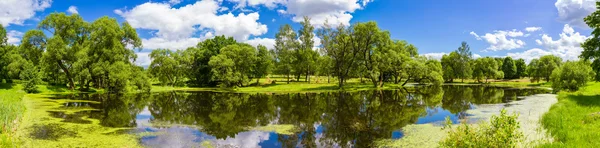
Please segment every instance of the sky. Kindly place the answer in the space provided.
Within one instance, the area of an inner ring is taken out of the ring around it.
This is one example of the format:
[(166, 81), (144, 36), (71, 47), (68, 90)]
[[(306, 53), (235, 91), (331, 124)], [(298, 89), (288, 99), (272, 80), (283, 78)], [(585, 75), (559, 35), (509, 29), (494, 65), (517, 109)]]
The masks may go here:
[[(405, 40), (419, 48), (420, 54), (439, 59), (443, 55), (456, 50), (464, 40), (469, 44), (475, 58), (484, 56), (522, 58), (527, 61), (544, 55), (553, 54), (567, 60), (576, 60), (583, 49), (579, 45), (588, 38), (592, 30), (583, 22), (583, 18), (596, 10), (595, 0), (464, 0), (457, 1), (437, 0), (224, 0), (49, 0), (0, 0), (0, 22), (8, 31), (9, 43), (18, 45), (26, 30), (35, 29), (40, 21), (50, 13), (59, 12), (81, 15), (86, 21), (91, 22), (103, 16), (113, 17), (122, 22), (128, 22), (136, 29), (143, 42), (143, 50), (138, 52), (137, 65), (148, 66), (152, 60), (147, 55), (154, 49), (161, 48), (179, 50), (194, 46), (200, 41), (220, 35), (231, 36), (238, 41), (256, 45), (260, 44), (272, 48), (275, 43), (274, 38), (277, 31), (283, 24), (291, 24), (296, 31), (300, 29), (300, 22), (305, 15), (311, 18), (311, 23), (318, 28), (322, 27), (326, 22), (334, 26), (341, 25), (349, 25), (359, 22), (376, 21), (381, 29), (389, 31), (393, 39)], [(320, 44), (319, 39), (315, 38), (316, 47)]]

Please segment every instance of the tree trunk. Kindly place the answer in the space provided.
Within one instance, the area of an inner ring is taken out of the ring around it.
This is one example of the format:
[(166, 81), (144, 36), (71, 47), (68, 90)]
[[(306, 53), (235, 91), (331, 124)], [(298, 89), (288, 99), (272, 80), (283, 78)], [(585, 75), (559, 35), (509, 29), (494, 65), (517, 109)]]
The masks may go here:
[(289, 84), (290, 80), (290, 76), (288, 72), (287, 77), (287, 84)]
[(410, 79), (410, 77), (408, 77), (406, 81), (401, 85), (404, 86), (405, 86)]
[(327, 84), (328, 83), (330, 83), (330, 75), (329, 73), (327, 78), (328, 78)]
[(257, 78), (257, 82), (256, 85), (259, 86), (260, 86), (260, 81), (259, 83), (260, 78)]
[(70, 72), (69, 71), (63, 64), (60, 60), (57, 60), (57, 62), (59, 66), (65, 73), (69, 82), (69, 89), (72, 90), (74, 89), (74, 82)]

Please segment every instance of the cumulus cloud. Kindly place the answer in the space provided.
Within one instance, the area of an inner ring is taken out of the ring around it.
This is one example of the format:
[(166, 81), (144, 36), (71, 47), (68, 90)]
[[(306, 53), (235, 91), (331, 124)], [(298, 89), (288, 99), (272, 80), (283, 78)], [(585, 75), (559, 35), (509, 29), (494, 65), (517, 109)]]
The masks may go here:
[(507, 53), (507, 56), (509, 56), (513, 58), (514, 59), (523, 59), (528, 63), (532, 60), (538, 58), (542, 56), (551, 54), (552, 53), (538, 48), (534, 48), (523, 52), (509, 53)]
[(527, 27), (524, 29), (528, 32), (533, 32), (538, 31), (542, 29), (541, 27)]
[(15, 45), (20, 44), (22, 36), (25, 34), (23, 33), (18, 31), (12, 30), (8, 32), (7, 35), (8, 40), (6, 41), (10, 44), (11, 44)]
[(78, 10), (76, 6), (70, 6), (67, 10), (68, 13), (74, 14), (78, 14)]
[(272, 9), (282, 7), (276, 11), (280, 14), (288, 14), (292, 16), (292, 20), (296, 22), (302, 22), (305, 15), (311, 18), (311, 24), (317, 27), (321, 27), (326, 21), (330, 24), (335, 25), (348, 25), (353, 16), (351, 15), (354, 11), (365, 8), (368, 3), (372, 2), (372, 0), (227, 0), (229, 1), (237, 3), (236, 7), (253, 6), (263, 5)]
[(170, 0), (167, 2), (173, 5), (174, 5), (178, 4), (182, 2), (182, 0)]
[(244, 42), (247, 43), (253, 46), (264, 45), (262, 46), (268, 47), (266, 48), (270, 50), (274, 49), (275, 41), (275, 39), (269, 38), (255, 38), (251, 39)]
[(524, 47), (526, 44), (522, 40), (515, 38), (517, 37), (521, 37), (526, 35), (522, 32), (515, 29), (511, 30), (506, 30), (508, 31), (500, 30), (496, 30), (492, 33), (486, 33), (485, 35), (481, 36), (480, 36), (474, 32), (470, 32), (470, 34), (474, 36), (477, 40), (484, 40), (490, 44), (490, 45), (486, 50), (498, 51), (501, 50), (510, 50)]
[(547, 34), (543, 34), (541, 38), (536, 40), (536, 43), (544, 49), (536, 48), (532, 49), (522, 52), (513, 53), (509, 53), (506, 55), (516, 58), (522, 58), (529, 62), (532, 59), (538, 58), (542, 56), (551, 54), (560, 57), (564, 60), (577, 60), (579, 56), (583, 50), (580, 46), (588, 37), (582, 35), (578, 32), (575, 32), (573, 28), (569, 25), (565, 23), (562, 33), (559, 34), (559, 39), (555, 40)]
[(51, 6), (52, 0), (0, 0), (0, 24), (6, 27), (11, 24), (22, 25), (24, 21), (30, 19), (34, 17), (36, 12), (41, 11)]
[(568, 24), (580, 27), (587, 27), (587, 25), (583, 22), (583, 18), (596, 10), (596, 6), (595, 4), (596, 0), (557, 0), (555, 4), (556, 9), (557, 8), (558, 12), (559, 20)]
[(151, 64), (151, 60), (149, 56), (150, 53), (148, 52), (137, 52), (139, 53), (135, 53), (137, 54), (137, 58), (135, 62), (136, 65), (146, 67), (150, 65)]
[[(267, 26), (257, 21), (260, 15), (256, 12), (247, 14), (242, 13), (235, 15), (231, 13), (223, 14), (218, 14), (218, 11), (223, 8), (217, 1), (211, 0), (203, 0), (177, 8), (175, 8), (166, 3), (160, 3), (148, 2), (137, 6), (129, 10), (115, 10), (114, 12), (122, 17), (131, 24), (134, 28), (151, 30), (156, 31), (151, 39), (144, 39), (143, 43), (145, 48), (183, 48), (190, 45), (194, 45), (204, 38), (212, 37), (214, 35), (222, 35), (234, 37), (237, 41), (246, 41), (251, 36), (258, 36), (267, 32)], [(204, 35), (198, 38), (198, 32), (209, 32)]]

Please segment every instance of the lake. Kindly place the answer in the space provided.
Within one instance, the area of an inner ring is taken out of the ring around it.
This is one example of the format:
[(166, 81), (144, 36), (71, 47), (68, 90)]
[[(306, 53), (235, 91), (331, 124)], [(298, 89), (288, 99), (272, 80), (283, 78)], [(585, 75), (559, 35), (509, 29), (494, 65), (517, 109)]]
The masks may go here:
[(187, 92), (183, 91), (119, 95), (99, 94), (80, 94), (55, 96), (54, 99), (86, 100), (64, 102), (60, 110), (71, 110), (67, 112), (55, 111), (48, 112), (55, 118), (62, 118), (62, 122), (82, 124), (94, 124), (90, 119), (97, 119), (102, 126), (125, 128), (113, 134), (133, 134), (140, 135), (140, 144), (149, 147), (197, 147), (201, 146), (228, 147), (372, 147), (375, 141), (386, 139), (400, 139), (404, 137), (403, 127), (412, 124), (434, 124), (441, 125), (448, 116), (454, 123), (467, 122), (474, 122), (466, 111), (474, 108), (479, 104), (498, 104), (519, 100), (526, 96), (551, 92), (549, 90), (528, 88), (520, 89), (505, 87), (459, 85), (447, 85), (439, 87), (427, 86), (396, 90), (379, 90), (347, 92), (299, 93), (257, 93)]

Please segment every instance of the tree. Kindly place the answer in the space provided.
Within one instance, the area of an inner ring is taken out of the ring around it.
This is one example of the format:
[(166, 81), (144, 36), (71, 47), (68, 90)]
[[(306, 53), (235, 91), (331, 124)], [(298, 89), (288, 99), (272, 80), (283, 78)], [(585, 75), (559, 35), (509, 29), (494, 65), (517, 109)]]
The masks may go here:
[(353, 50), (351, 47), (352, 42), (351, 39), (351, 28), (347, 28), (343, 25), (339, 25), (335, 30), (326, 22), (323, 28), (319, 30), (319, 35), (321, 39), (322, 47), (327, 55), (331, 57), (333, 64), (334, 70), (334, 74), (338, 79), (338, 87), (343, 88), (345, 81), (349, 76), (350, 72), (357, 66), (357, 59), (362, 56), (360, 51)]
[(258, 51), (256, 55), (256, 59), (253, 70), (253, 74), (254, 76), (257, 80), (257, 85), (259, 85), (259, 81), (262, 77), (266, 76), (271, 73), (273, 66), (273, 61), (274, 61), (273, 57), (266, 47), (261, 45), (257, 46)]
[[(599, 51), (600, 45), (600, 9), (596, 10), (596, 11), (589, 15), (584, 18), (585, 23), (591, 28), (594, 30), (590, 33), (592, 37), (588, 38), (587, 38), (585, 42), (581, 44), (581, 46), (584, 50), (582, 52), (579, 58), (583, 58), (585, 60), (592, 60), (592, 64), (591, 65), (593, 69), (597, 75), (593, 78), (597, 81), (600, 81), (600, 49)], [(600, 2), (596, 2), (596, 7), (600, 7)]]
[(349, 40), (350, 40), (351, 44), (348, 44), (353, 51), (361, 55), (358, 60), (362, 60), (361, 62), (366, 70), (371, 81), (375, 87), (379, 86), (378, 84), (383, 85), (382, 79), (383, 75), (382, 71), (381, 73), (382, 68), (390, 67), (389, 62), (382, 61), (386, 50), (390, 50), (390, 37), (389, 32), (380, 30), (375, 22), (369, 22), (365, 23), (358, 23), (351, 26), (351, 32)]
[(41, 81), (38, 68), (33, 65), (34, 64), (30, 62), (26, 62), (24, 65), (24, 70), (20, 75), (21, 80), (22, 80), (25, 82), (23, 90), (27, 92), (28, 93), (33, 93), (38, 92), (37, 83), (38, 85)]
[(287, 83), (289, 84), (290, 79), (290, 75), (293, 71), (294, 62), (296, 61), (296, 57), (294, 55), (295, 49), (297, 49), (299, 45), (298, 41), (296, 39), (296, 34), (290, 25), (287, 24), (280, 27), (279, 31), (276, 35), (275, 46), (276, 64), (277, 70), (278, 68), (278, 73), (283, 74), (287, 76)]
[(557, 91), (564, 90), (576, 91), (581, 87), (585, 86), (588, 81), (592, 80), (595, 74), (591, 67), (589, 62), (584, 60), (585, 61), (568, 61), (558, 68), (553, 71), (551, 77), (552, 84), (552, 88)]
[(541, 57), (540, 58), (537, 70), (538, 75), (543, 78), (548, 82), (552, 73), (553, 70), (557, 68), (561, 65), (562, 59), (559, 57), (552, 55), (546, 55)]
[(422, 84), (428, 83), (432, 83), (434, 85), (441, 85), (444, 81), (442, 71), (442, 66), (440, 62), (436, 60), (432, 59), (427, 59), (426, 57), (420, 56), (421, 57), (416, 57), (412, 60), (410, 61), (409, 66), (407, 70), (408, 71), (408, 75), (407, 79), (402, 85), (404, 86), (409, 80), (413, 80), (415, 82)]
[(501, 78), (500, 76), (503, 76), (502, 72), (498, 70), (498, 63), (493, 58), (489, 57), (483, 57), (485, 58), (480, 58), (476, 59), (473, 63), (473, 78), (477, 80), (479, 83), (484, 78), (486, 83), (488, 79)]
[(221, 49), (229, 45), (237, 44), (236, 40), (231, 37), (220, 36), (216, 36), (216, 37), (199, 42), (195, 48), (189, 48), (185, 51), (189, 54), (194, 55), (190, 59), (191, 66), (189, 66), (191, 70), (189, 78), (192, 80), (192, 84), (199, 86), (213, 86), (217, 84), (217, 82), (213, 81), (213, 76), (212, 69), (209, 65), (210, 58), (217, 55), (221, 53)]
[(472, 54), (470, 50), (470, 46), (465, 42), (463, 41), (457, 51), (460, 56), (460, 60), (458, 62), (459, 67), (454, 67), (456, 68), (455, 72), (458, 72), (458, 77), (461, 78), (461, 81), (464, 82), (464, 79), (471, 77), (472, 71), (471, 67), (470, 62), (472, 59)]
[(515, 61), (516, 70), (516, 74), (515, 78), (520, 79), (521, 77), (525, 77), (527, 72), (526, 69), (527, 71), (527, 66), (524, 60), (524, 59), (521, 58)]
[(21, 53), (21, 54), (25, 59), (30, 61), (33, 62), (34, 66), (37, 66), (41, 60), (43, 53), (45, 49), (47, 37), (45, 35), (42, 30), (28, 30), (24, 35), (21, 41), (20, 47)]
[(172, 86), (176, 85), (179, 81), (183, 79), (185, 75), (184, 74), (185, 69), (183, 69), (182, 63), (175, 59), (181, 52), (173, 52), (167, 49), (156, 49), (151, 52), (149, 56), (152, 60), (151, 64), (149, 65), (149, 69), (150, 73), (159, 79), (163, 85), (169, 84)]
[(318, 53), (313, 50), (314, 44), (313, 37), (314, 39), (314, 26), (310, 25), (310, 20), (306, 15), (301, 23), (302, 27), (299, 31), (299, 38), (300, 42), (299, 47), (296, 51), (296, 61), (295, 68), (296, 73), (300, 73), (304, 72), (306, 76), (305, 81), (310, 82), (310, 73), (314, 71), (315, 63), (318, 57)]
[(539, 82), (539, 81), (541, 77), (538, 68), (539, 70), (539, 59), (533, 59), (529, 64), (527, 67), (527, 73), (531, 80), (531, 82)]
[(504, 74), (504, 79), (512, 79), (517, 77), (517, 69), (513, 60), (511, 57), (507, 56), (508, 57), (505, 57), (503, 62), (502, 69), (502, 70)]
[(446, 82), (453, 82), (454, 79), (459, 78), (461, 77), (461, 73), (459, 67), (461, 66), (459, 62), (461, 61), (461, 56), (455, 51), (454, 51), (449, 54), (445, 55), (442, 56), (441, 61), (442, 66), (443, 70), (443, 76), (445, 81), (446, 79)]
[(208, 64), (213, 68), (213, 80), (221, 82), (221, 86), (225, 87), (238, 86), (242, 87), (246, 83), (250, 82), (249, 76), (251, 76), (254, 64), (256, 60), (256, 49), (248, 44), (236, 44), (223, 47), (225, 48), (221, 49), (221, 53), (216, 56), (212, 57)]
[(68, 81), (70, 90), (75, 88), (74, 78), (75, 76), (72, 72), (73, 64), (77, 61), (77, 57), (72, 53), (77, 53), (78, 51), (83, 49), (83, 43), (88, 35), (88, 30), (87, 32), (88, 24), (79, 15), (75, 14), (69, 16), (63, 13), (52, 13), (45, 18), (37, 27), (53, 34), (53, 36), (48, 40), (46, 52), (43, 56), (44, 61), (54, 63), (56, 64), (45, 64), (48, 66), (58, 66), (62, 71)]

